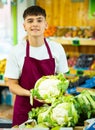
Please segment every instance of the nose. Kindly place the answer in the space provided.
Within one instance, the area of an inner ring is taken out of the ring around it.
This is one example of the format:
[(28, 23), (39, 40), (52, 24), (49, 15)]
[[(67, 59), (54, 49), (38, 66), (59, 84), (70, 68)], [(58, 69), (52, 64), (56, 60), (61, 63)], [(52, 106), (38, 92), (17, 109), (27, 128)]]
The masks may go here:
[(33, 26), (38, 26), (38, 25), (37, 21), (34, 21), (33, 24)]

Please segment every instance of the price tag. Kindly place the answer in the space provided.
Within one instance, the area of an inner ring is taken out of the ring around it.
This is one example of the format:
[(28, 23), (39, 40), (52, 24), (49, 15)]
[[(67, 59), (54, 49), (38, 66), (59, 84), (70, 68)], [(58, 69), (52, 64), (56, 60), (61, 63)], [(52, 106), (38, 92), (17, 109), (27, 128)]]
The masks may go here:
[(0, 80), (3, 80), (4, 79), (4, 75), (2, 74), (0, 74)]
[(76, 39), (72, 41), (72, 44), (75, 46), (80, 46), (80, 41), (77, 39)]
[(76, 87), (73, 86), (73, 88), (69, 88), (67, 89), (67, 93), (69, 94), (73, 93), (71, 94), (76, 93)]
[(80, 75), (78, 76), (83, 75), (84, 71), (82, 70), (77, 70), (77, 75)]

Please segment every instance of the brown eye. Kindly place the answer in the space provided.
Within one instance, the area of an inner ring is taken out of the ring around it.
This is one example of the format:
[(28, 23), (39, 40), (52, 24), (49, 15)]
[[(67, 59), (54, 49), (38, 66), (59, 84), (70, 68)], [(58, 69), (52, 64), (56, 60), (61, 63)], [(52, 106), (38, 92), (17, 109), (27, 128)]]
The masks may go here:
[(39, 23), (43, 21), (41, 20), (37, 20)]
[(33, 20), (29, 20), (28, 23), (33, 23)]

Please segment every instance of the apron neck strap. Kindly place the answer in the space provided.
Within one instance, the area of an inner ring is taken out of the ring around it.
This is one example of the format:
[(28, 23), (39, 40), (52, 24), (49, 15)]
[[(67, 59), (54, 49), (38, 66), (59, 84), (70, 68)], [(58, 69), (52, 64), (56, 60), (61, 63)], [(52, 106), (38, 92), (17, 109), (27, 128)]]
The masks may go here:
[(29, 41), (27, 39), (26, 43), (27, 41), (26, 50), (26, 56), (29, 57)]
[(44, 41), (48, 51), (49, 57), (52, 58), (52, 56), (50, 48), (45, 38), (44, 37)]
[[(44, 41), (47, 48), (48, 53), (50, 58), (52, 58), (52, 56), (51, 51), (47, 42), (45, 38), (44, 37)], [(30, 55), (29, 50), (29, 41), (27, 39), (26, 43), (27, 41), (26, 50), (26, 56), (29, 57), (29, 53)]]

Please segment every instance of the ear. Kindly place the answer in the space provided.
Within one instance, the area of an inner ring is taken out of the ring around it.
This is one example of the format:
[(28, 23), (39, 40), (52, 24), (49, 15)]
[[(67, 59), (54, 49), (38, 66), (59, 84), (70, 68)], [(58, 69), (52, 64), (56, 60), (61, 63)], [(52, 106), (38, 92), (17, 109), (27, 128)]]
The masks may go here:
[(26, 32), (26, 28), (24, 22), (23, 25), (24, 29)]
[(45, 27), (46, 25), (45, 29), (48, 29), (48, 23), (46, 21), (46, 24)]

